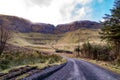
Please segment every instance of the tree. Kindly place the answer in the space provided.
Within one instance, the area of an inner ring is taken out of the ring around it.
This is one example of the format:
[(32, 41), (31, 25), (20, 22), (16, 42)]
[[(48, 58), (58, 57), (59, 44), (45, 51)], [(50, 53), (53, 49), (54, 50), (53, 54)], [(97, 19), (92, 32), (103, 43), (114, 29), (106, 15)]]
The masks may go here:
[(111, 15), (107, 14), (106, 15), (104, 18), (104, 20), (106, 21), (102, 22), (104, 26), (101, 30), (100, 35), (101, 33), (101, 37), (104, 41), (105, 39), (113, 48), (115, 50), (115, 54), (117, 59), (120, 59), (120, 0), (115, 0), (113, 9), (111, 9)]
[(76, 57), (80, 57), (81, 53), (80, 46), (80, 32), (74, 34), (78, 36), (78, 45), (74, 50), (76, 53)]
[(79, 44), (75, 49), (74, 51), (78, 54), (75, 55), (78, 57), (80, 56), (80, 50), (81, 52)]
[(8, 41), (8, 39), (9, 41), (12, 36), (11, 35), (11, 30), (9, 30), (9, 28), (7, 24), (9, 23), (2, 21), (4, 20), (0, 20), (0, 56), (2, 54)]

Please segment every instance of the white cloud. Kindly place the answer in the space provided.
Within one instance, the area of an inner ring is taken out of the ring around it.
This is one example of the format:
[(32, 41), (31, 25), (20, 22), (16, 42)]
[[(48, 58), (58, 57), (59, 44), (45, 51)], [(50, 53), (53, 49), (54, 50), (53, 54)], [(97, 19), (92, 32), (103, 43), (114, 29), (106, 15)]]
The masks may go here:
[[(41, 22), (55, 24), (55, 25), (58, 24), (70, 22), (76, 20), (90, 19), (91, 17), (92, 11), (91, 4), (93, 0), (0, 0), (0, 14), (5, 14), (18, 16), (23, 17), (29, 19), (34, 22)], [(100, 1), (102, 0), (98, 0)]]
[[(12, 1), (9, 0), (0, 0), (0, 14), (18, 15), (17, 16), (24, 15), (24, 13), (26, 9), (26, 7), (22, 0), (17, 1), (17, 0), (12, 0)], [(12, 2), (13, 1), (13, 2)]]
[(27, 3), (36, 5), (41, 6), (49, 6), (52, 1), (53, 0), (26, 0)]

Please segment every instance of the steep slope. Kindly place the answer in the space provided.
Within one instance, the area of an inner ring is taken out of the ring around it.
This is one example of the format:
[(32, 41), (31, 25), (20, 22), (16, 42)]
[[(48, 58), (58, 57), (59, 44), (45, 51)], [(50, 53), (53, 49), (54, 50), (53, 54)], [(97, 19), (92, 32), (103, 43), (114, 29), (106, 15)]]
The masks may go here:
[(7, 24), (9, 25), (10, 29), (14, 30), (16, 32), (21, 32), (23, 33), (34, 32), (48, 34), (55, 34), (53, 33), (58, 34), (62, 34), (68, 32), (74, 31), (79, 29), (81, 28), (96, 29), (101, 28), (102, 26), (101, 24), (93, 21), (77, 21), (70, 23), (64, 24), (60, 24), (55, 27), (55, 26), (51, 24), (41, 23), (33, 23), (28, 20), (18, 17), (14, 16), (2, 15), (0, 15), (0, 25)]
[(65, 33), (63, 37), (61, 39), (60, 38), (58, 42), (61, 43), (79, 43), (80, 41), (80, 43), (88, 41), (96, 42), (100, 42), (99, 31), (99, 29), (80, 29), (70, 32)]
[[(97, 40), (99, 38), (98, 29), (102, 27), (100, 23), (95, 22), (91, 21), (76, 21), (71, 23), (65, 24), (61, 24), (55, 27), (53, 27), (55, 26), (51, 24), (39, 23), (33, 23), (25, 19), (19, 17), (3, 15), (0, 15), (0, 25), (5, 25), (5, 24), (9, 25), (9, 28), (15, 31), (14, 36), (15, 37), (11, 40), (11, 44), (12, 43), (19, 45), (26, 45), (35, 44), (40, 45), (49, 44), (53, 41), (56, 41), (58, 43), (73, 43), (82, 42), (88, 40), (88, 39), (92, 41)], [(79, 34), (80, 37), (79, 38), (77, 34)]]
[(11, 29), (17, 32), (19, 31), (20, 32), (30, 32), (31, 30), (31, 22), (22, 18), (17, 17), (13, 16), (1, 15), (0, 14), (0, 19), (1, 25), (8, 24), (10, 29)]
[(0, 25), (7, 24), (9, 25), (10, 29), (14, 30), (16, 32), (20, 32), (24, 33), (33, 32), (45, 33), (49, 33), (53, 34), (54, 32), (54, 26), (50, 24), (42, 23), (33, 23), (28, 20), (18, 17), (14, 16), (0, 15), (0, 22), (1, 24)]
[(99, 23), (92, 21), (76, 21), (71, 23), (65, 24), (61, 24), (56, 26), (55, 33), (63, 33), (77, 30), (81, 28), (95, 29), (98, 29), (102, 27), (103, 26)]
[(30, 33), (15, 33), (14, 32), (13, 37), (10, 41), (11, 44), (22, 46), (36, 45), (50, 45), (52, 42), (57, 41), (62, 38), (60, 37), (63, 37), (63, 34), (56, 34), (58, 35), (54, 34), (47, 34), (32, 32), (28, 32)]
[(32, 32), (36, 32), (48, 34), (50, 33), (53, 34), (54, 33), (54, 29), (55, 29), (54, 25), (50, 24), (40, 23), (35, 23), (37, 24), (32, 24), (31, 29), (32, 27)]
[(81, 42), (80, 43), (88, 41), (88, 40), (92, 42), (100, 42), (99, 31), (99, 29), (80, 29), (78, 30), (74, 30), (76, 31), (69, 32), (62, 34), (50, 34), (34, 33), (33, 32), (27, 33), (16, 33), (13, 39), (12, 38), (12, 43), (19, 45), (31, 45), (29, 44), (34, 45), (32, 44), (37, 45), (43, 45), (50, 44), (55, 41), (57, 41), (54, 43), (62, 44), (77, 43)]

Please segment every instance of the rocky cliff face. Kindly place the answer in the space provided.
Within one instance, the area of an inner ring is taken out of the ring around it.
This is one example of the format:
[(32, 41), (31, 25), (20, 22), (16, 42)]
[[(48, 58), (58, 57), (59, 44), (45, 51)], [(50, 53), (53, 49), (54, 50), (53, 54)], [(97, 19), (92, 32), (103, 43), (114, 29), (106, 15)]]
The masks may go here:
[(97, 29), (102, 27), (103, 26), (99, 23), (91, 21), (76, 21), (71, 23), (65, 24), (61, 24), (56, 26), (55, 33), (63, 33), (76, 30), (82, 28), (86, 28), (91, 29), (89, 28)]
[(55, 29), (54, 25), (42, 23), (36, 23), (38, 24), (34, 24), (30, 27), (32, 28), (32, 32), (36, 32), (45, 33), (49, 33), (53, 34), (54, 33), (54, 29)]
[(10, 28), (15, 31), (20, 32), (25, 32), (23, 33), (32, 32), (36, 32), (45, 33), (49, 33), (53, 34), (54, 32), (54, 25), (42, 23), (33, 23), (25, 19), (13, 16), (1, 15), (0, 14), (0, 19), (1, 25), (5, 24), (9, 25)]
[(0, 23), (1, 23), (0, 25), (7, 24), (8, 24), (11, 29), (15, 31), (27, 33), (28, 32), (36, 32), (48, 34), (48, 33), (52, 34), (54, 33), (58, 34), (59, 33), (63, 33), (76, 30), (82, 28), (92, 28), (97, 29), (102, 27), (100, 23), (95, 22), (91, 21), (76, 21), (71, 23), (65, 24), (60, 24), (55, 27), (55, 26), (51, 24), (41, 23), (33, 23), (25, 19), (13, 16), (1, 15), (0, 16)]
[(31, 22), (22, 18), (20, 18), (13, 16), (0, 15), (1, 26), (2, 25), (6, 24), (9, 25), (8, 27), (15, 31), (24, 32), (30, 32), (31, 30)]

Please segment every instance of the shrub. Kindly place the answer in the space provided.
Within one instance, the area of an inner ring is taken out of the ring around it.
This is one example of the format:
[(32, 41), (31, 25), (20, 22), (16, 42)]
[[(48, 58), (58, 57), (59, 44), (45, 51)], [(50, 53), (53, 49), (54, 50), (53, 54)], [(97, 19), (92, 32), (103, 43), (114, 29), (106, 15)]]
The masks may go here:
[(0, 69), (5, 70), (3, 69), (9, 68), (10, 61), (5, 59), (1, 60), (0, 61)]
[(78, 58), (80, 55), (80, 50), (81, 52), (80, 47), (81, 46), (77, 46), (74, 50), (77, 54), (76, 55)]
[(51, 56), (50, 54), (50, 59), (49, 63), (51, 64), (52, 63), (58, 62), (62, 60), (62, 57), (58, 56), (59, 55), (52, 54)]
[(63, 58), (59, 56), (54, 54), (53, 55), (47, 54), (48, 55), (44, 54), (43, 54), (39, 52), (34, 51), (30, 53), (25, 52), (27, 53), (25, 53), (19, 51), (12, 53), (13, 52), (8, 52), (4, 54), (0, 57), (0, 70), (6, 69), (11, 67), (23, 65), (28, 65), (38, 63), (46, 63), (48, 60), (50, 64), (53, 63), (58, 62)]
[(110, 55), (111, 47), (107, 45), (104, 45), (92, 44), (88, 42), (86, 44), (85, 42), (82, 46), (81, 53), (82, 51), (82, 56), (85, 57), (93, 59), (102, 60), (109, 60)]

